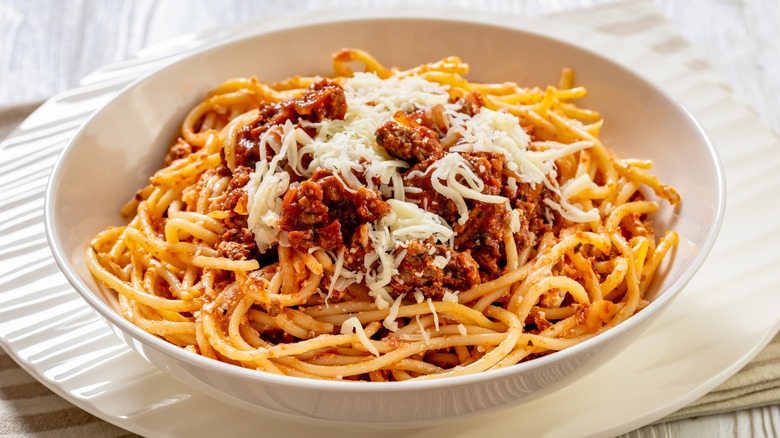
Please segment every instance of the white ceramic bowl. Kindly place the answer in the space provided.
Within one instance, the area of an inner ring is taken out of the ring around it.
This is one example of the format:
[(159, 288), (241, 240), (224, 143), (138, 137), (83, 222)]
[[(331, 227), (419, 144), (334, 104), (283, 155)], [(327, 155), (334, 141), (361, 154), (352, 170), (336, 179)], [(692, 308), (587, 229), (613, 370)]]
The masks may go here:
[[(54, 257), (71, 283), (122, 340), (156, 366), (195, 389), (247, 409), (305, 421), (390, 427), (428, 424), (530, 400), (570, 382), (608, 360), (639, 335), (694, 275), (712, 246), (723, 216), (725, 190), (722, 170), (713, 147), (689, 113), (664, 93), (627, 69), (573, 45), (476, 18), (461, 20), (385, 17), (340, 21), (327, 13), (200, 51), (132, 84), (96, 114), (75, 135), (55, 166), (46, 195), (45, 223)], [(654, 217), (659, 233), (672, 228), (680, 234), (680, 242), (672, 260), (651, 290), (652, 304), (621, 325), (593, 339), (561, 352), (512, 367), (475, 375), (430, 381), (389, 383), (329, 382), (271, 375), (221, 363), (186, 352), (144, 332), (121, 317), (105, 302), (82, 257), (87, 244), (98, 231), (121, 222), (118, 210), (158, 167), (185, 114), (207, 91), (230, 77), (257, 75), (262, 80), (277, 80), (296, 74), (327, 74), (331, 71), (330, 54), (345, 46), (367, 49), (386, 65), (408, 67), (456, 54), (472, 65), (471, 79), (487, 81), (512, 81), (533, 86), (555, 83), (562, 67), (574, 67), (578, 84), (587, 86), (590, 95), (582, 105), (600, 111), (606, 121), (602, 139), (621, 156), (654, 160), (656, 176), (679, 190), (684, 202), (676, 211), (664, 206)]]

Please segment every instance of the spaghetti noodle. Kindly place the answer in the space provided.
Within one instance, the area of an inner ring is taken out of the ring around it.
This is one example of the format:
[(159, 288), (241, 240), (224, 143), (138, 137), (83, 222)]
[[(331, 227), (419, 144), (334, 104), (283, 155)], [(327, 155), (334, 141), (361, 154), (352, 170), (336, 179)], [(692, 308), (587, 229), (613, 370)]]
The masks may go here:
[[(651, 162), (618, 158), (599, 141), (600, 115), (572, 103), (587, 94), (585, 88), (573, 86), (573, 72), (564, 69), (558, 87), (524, 88), (513, 83), (489, 84), (466, 81), (469, 66), (455, 56), (407, 70), (387, 69), (366, 52), (346, 48), (334, 55), (334, 77), (294, 77), (278, 83), (262, 83), (253, 78), (230, 80), (213, 90), (183, 121), (180, 139), (170, 147), (164, 165), (122, 210), (131, 219), (126, 226), (110, 228), (95, 237), (86, 253), (87, 266), (101, 284), (116, 292), (116, 305), (123, 316), (144, 330), (186, 350), (221, 361), (273, 373), (314, 378), (379, 381), (440, 378), (505, 367), (568, 348), (620, 324), (647, 305), (645, 294), (660, 264), (678, 239), (674, 231), (657, 238), (647, 216), (659, 208), (653, 197), (677, 204), (680, 196), (649, 173)], [(363, 63), (366, 72), (354, 73), (348, 66)]]

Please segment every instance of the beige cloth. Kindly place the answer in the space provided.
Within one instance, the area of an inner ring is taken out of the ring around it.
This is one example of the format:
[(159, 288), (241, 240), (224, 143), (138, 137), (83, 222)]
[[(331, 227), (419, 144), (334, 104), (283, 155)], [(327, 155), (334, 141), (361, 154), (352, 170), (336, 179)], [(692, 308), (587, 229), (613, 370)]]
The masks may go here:
[(696, 417), (772, 405), (780, 404), (780, 335), (778, 333), (762, 351), (737, 373), (711, 392), (705, 395), (693, 403), (658, 421), (665, 422), (679, 419)]
[(41, 437), (48, 436), (61, 438), (94, 437), (116, 438), (137, 436), (99, 419), (74, 406), (49, 390), (20, 368), (9, 355), (0, 349), (0, 436), (32, 436)]

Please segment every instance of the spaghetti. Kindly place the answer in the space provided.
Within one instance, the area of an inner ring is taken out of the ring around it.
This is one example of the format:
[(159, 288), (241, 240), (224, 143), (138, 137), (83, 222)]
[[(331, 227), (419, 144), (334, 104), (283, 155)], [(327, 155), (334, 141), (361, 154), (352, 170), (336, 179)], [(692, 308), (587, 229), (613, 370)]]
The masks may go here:
[[(110, 228), (97, 235), (86, 252), (87, 265), (98, 281), (115, 292), (117, 310), (140, 328), (196, 354), (266, 372), (311, 378), (389, 381), (455, 376), (509, 366), (567, 348), (618, 325), (647, 305), (645, 293), (663, 259), (679, 239), (673, 231), (657, 238), (647, 216), (659, 209), (655, 197), (676, 205), (679, 195), (648, 172), (651, 162), (616, 157), (599, 141), (600, 114), (571, 103), (587, 94), (585, 88), (573, 86), (573, 73), (565, 68), (557, 87), (523, 88), (513, 83), (489, 84), (466, 81), (469, 66), (455, 56), (407, 70), (385, 68), (365, 51), (345, 49), (334, 55), (334, 77), (294, 77), (278, 83), (262, 83), (253, 78), (229, 80), (212, 91), (183, 120), (180, 139), (170, 147), (164, 165), (122, 210), (131, 219), (126, 226)], [(366, 72), (354, 73), (348, 66), (363, 63)]]

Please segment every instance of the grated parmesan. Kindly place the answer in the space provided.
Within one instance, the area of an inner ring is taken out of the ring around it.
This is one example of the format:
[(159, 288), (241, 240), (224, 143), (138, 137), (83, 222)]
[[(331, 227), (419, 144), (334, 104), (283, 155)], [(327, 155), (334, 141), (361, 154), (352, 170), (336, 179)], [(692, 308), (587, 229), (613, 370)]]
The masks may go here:
[[(469, 211), (464, 199), (471, 199), (488, 203), (506, 203), (508, 199), (501, 196), (483, 194), (484, 183), (474, 172), (470, 163), (457, 153), (449, 153), (429, 166), (433, 171), (431, 175), (431, 183), (434, 190), (453, 201), (456, 205), (460, 216), (457, 222), (463, 225), (468, 221)], [(459, 176), (466, 184), (459, 181)]]
[(418, 313), (415, 317), (417, 324), (420, 329), (423, 339), (426, 344), (430, 344), (430, 336), (427, 330), (422, 323), (419, 315)]
[(439, 319), (435, 307), (431, 298), (428, 298), (427, 301), (429, 308), (430, 309), (433, 316), (434, 321), (435, 331), (439, 332)]
[(356, 334), (359, 341), (368, 351), (378, 357), (380, 356), (379, 352), (375, 346), (371, 342), (358, 318), (353, 316), (342, 323), (341, 330), (341, 334)]
[[(299, 121), (299, 127), (289, 121), (266, 130), (260, 137), (258, 146), (261, 156), (244, 189), (247, 193), (248, 225), (261, 252), (276, 244), (288, 247), (287, 232), (280, 232), (279, 222), (284, 194), (299, 183), (292, 182), (288, 170), (303, 178), (310, 178), (316, 169), (328, 169), (350, 192), (363, 188), (379, 191), (391, 208), (391, 212), (376, 223), (367, 224), (367, 237), (374, 250), (365, 257), (364, 271), (354, 272), (344, 268), (344, 252), (329, 253), (335, 265), (328, 293), (346, 288), (351, 284), (364, 282), (379, 309), (388, 309), (394, 302), (388, 287), (406, 253), (398, 249), (411, 239), (424, 240), (431, 238), (453, 249), (455, 232), (444, 219), (426, 210), (427, 197), (423, 197), (423, 209), (406, 200), (406, 193), (421, 193), (422, 189), (404, 186), (401, 172), (410, 167), (405, 161), (394, 158), (376, 143), (375, 132), (398, 111), (408, 112), (442, 105), (452, 132), (461, 138), (448, 152), (492, 152), (504, 155), (507, 168), (524, 183), (543, 184), (560, 197), (560, 203), (544, 198), (548, 219), (551, 210), (558, 211), (566, 219), (576, 222), (589, 222), (598, 218), (598, 210), (585, 211), (572, 200), (583, 191), (596, 187), (587, 174), (570, 181), (561, 188), (557, 186), (554, 160), (558, 158), (592, 146), (592, 142), (582, 141), (567, 145), (554, 142), (533, 142), (534, 150), (528, 149), (532, 142), (514, 115), (484, 107), (474, 116), (459, 112), (460, 104), (450, 102), (448, 87), (416, 76), (392, 77), (384, 80), (371, 73), (357, 73), (343, 82), (347, 109), (343, 120)], [(514, 233), (520, 229), (519, 212), (510, 209), (507, 198), (482, 193), (484, 185), (469, 161), (458, 153), (447, 153), (424, 171), (414, 170), (407, 177), (420, 177), (429, 172), (434, 190), (453, 201), (457, 207), (459, 224), (465, 224), (470, 216), (466, 199), (495, 204), (505, 203), (510, 213), (510, 228)], [(435, 256), (434, 263), (442, 269), (449, 261), (449, 257)], [(516, 192), (518, 180), (511, 176), (508, 181), (509, 189)], [(269, 162), (268, 149), (275, 153)]]
[(398, 297), (397, 297), (393, 304), (390, 308), (388, 315), (383, 321), (383, 326), (389, 330), (393, 332), (397, 331), (399, 328), (398, 324), (397, 319), (398, 314), (401, 303), (406, 294), (402, 294)]
[(458, 293), (456, 292), (447, 291), (443, 294), (442, 298), (442, 302), (449, 302), (458, 303)]

